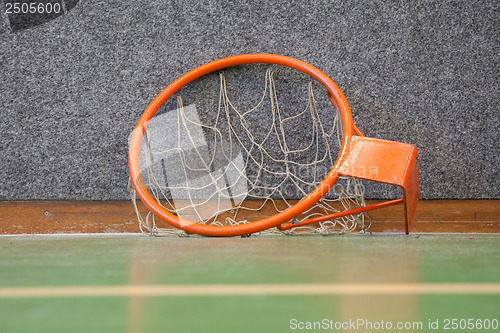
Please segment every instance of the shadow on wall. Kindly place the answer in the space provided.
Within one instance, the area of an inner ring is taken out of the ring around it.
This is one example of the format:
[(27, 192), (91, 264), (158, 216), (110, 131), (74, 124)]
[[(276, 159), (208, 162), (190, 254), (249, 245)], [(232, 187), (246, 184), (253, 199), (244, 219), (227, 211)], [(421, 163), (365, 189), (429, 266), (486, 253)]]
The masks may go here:
[(38, 26), (64, 15), (72, 9), (78, 4), (79, 0), (53, 0), (37, 1), (36, 4), (30, 7), (30, 3), (21, 2), (17, 0), (4, 0), (1, 7), (2, 11), (1, 16), (3, 16), (0, 22), (4, 21), (2, 29), (0, 29), (0, 34), (9, 32), (13, 33)]

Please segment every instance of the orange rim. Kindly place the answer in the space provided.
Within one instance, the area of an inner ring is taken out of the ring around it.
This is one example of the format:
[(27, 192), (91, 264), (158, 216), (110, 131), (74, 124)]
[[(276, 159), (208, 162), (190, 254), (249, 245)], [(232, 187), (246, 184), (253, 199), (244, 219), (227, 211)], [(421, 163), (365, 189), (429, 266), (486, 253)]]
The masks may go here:
[[(250, 234), (274, 227), (292, 219), (311, 207), (326, 194), (339, 178), (338, 170), (340, 162), (348, 151), (348, 144), (353, 134), (354, 126), (350, 109), (344, 95), (338, 87), (328, 76), (318, 69), (302, 61), (293, 58), (271, 54), (244, 54), (221, 59), (208, 63), (190, 71), (173, 82), (162, 91), (148, 106), (139, 120), (134, 130), (130, 144), (128, 161), (131, 180), (137, 194), (141, 200), (156, 216), (173, 226), (188, 232), (208, 236), (234, 236)], [(183, 219), (171, 213), (164, 208), (150, 195), (141, 178), (139, 166), (139, 149), (142, 138), (149, 121), (154, 115), (163, 103), (182, 87), (202, 76), (221, 69), (233, 66), (253, 63), (276, 64), (296, 69), (312, 77), (324, 86), (329, 99), (334, 106), (339, 108), (342, 119), (342, 129), (343, 136), (339, 154), (334, 165), (328, 174), (318, 187), (296, 204), (281, 212), (263, 219), (245, 224), (228, 226), (217, 226), (201, 224)]]

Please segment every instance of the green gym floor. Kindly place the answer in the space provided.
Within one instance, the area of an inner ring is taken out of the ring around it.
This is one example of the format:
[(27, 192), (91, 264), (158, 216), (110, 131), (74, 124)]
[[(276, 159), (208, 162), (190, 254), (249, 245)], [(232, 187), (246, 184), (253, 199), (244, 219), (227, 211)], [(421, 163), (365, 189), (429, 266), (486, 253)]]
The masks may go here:
[(367, 235), (321, 236), (267, 236), (244, 238), (184, 238), (175, 236), (159, 238), (128, 234), (124, 235), (74, 235), (0, 236), (0, 332), (283, 332), (306, 331), (355, 332), (385, 331), (402, 332), (499, 332), (500, 328), (493, 329), (500, 319), (500, 235), (473, 234)]

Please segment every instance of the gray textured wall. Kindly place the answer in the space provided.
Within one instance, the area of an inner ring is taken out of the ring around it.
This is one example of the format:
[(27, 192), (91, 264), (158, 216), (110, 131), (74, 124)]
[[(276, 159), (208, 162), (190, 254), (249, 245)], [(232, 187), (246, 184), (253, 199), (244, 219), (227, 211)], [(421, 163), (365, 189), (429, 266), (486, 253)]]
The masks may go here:
[[(419, 147), (422, 198), (500, 198), (499, 150), (499, 1), (263, 1), (205, 1), (195, 0), (167, 1), (67, 1), (62, 1), (68, 13), (50, 19), (18, 17), (5, 15), (5, 1), (1, 1), (0, 30), (0, 200), (49, 199), (127, 199), (127, 138), (145, 107), (168, 83), (187, 71), (206, 62), (234, 54), (260, 52), (283, 54), (311, 63), (333, 78), (345, 94), (352, 108), (356, 124), (369, 136), (411, 143)], [(377, 197), (377, 191), (368, 191), (369, 197)]]

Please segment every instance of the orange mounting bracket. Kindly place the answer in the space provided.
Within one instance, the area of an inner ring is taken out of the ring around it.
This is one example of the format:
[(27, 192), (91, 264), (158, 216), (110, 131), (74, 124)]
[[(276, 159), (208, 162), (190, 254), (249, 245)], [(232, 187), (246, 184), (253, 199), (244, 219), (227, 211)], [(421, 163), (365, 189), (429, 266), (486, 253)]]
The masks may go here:
[(339, 166), (338, 171), (339, 175), (364, 179), (399, 186), (403, 192), (403, 198), (379, 203), (322, 216), (305, 220), (298, 224), (288, 223), (277, 226), (281, 231), (312, 223), (325, 221), (349, 215), (402, 203), (404, 204), (405, 232), (409, 235), (409, 228), (414, 217), (419, 195), (418, 161), (416, 148), (408, 144), (362, 136), (352, 136), (348, 145), (348, 149)]

